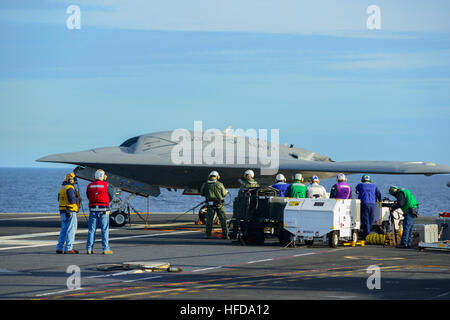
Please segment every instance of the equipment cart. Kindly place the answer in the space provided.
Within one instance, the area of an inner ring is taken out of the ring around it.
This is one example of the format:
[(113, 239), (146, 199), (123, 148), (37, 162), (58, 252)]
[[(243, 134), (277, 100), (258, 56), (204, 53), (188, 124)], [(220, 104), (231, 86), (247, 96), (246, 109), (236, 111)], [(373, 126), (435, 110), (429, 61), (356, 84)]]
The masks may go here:
[(271, 187), (260, 187), (240, 190), (238, 196), (234, 199), (233, 208), (233, 215), (230, 221), (229, 235), (231, 239), (237, 239), (243, 244), (251, 244), (260, 245), (264, 243), (266, 237), (278, 237), (283, 245), (283, 236), (285, 232), (283, 228), (283, 216), (284, 208), (289, 198), (278, 197), (278, 190)]
[(288, 202), (284, 212), (284, 229), (290, 233), (291, 239), (295, 239), (302, 244), (312, 244), (315, 242), (328, 243), (330, 247), (334, 248), (338, 246), (340, 241), (351, 241), (356, 242), (358, 239), (358, 231), (360, 228), (360, 200), (354, 199), (343, 200), (339, 199), (301, 199), (291, 198)]

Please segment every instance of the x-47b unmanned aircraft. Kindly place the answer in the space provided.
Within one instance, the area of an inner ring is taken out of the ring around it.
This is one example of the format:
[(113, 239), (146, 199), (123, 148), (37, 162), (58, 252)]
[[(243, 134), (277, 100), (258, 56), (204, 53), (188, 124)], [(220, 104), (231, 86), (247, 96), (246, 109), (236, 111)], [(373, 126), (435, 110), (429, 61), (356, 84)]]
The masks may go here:
[[(159, 196), (160, 188), (183, 189), (185, 194), (196, 194), (211, 170), (218, 170), (221, 176), (221, 180), (227, 188), (240, 187), (239, 179), (247, 169), (253, 169), (260, 184), (272, 184), (277, 173), (283, 173), (289, 181), (298, 171), (305, 177), (316, 175), (321, 179), (334, 176), (338, 173), (411, 174), (420, 174), (429, 175), (450, 173), (450, 166), (416, 161), (351, 161), (335, 162), (328, 157), (304, 149), (272, 143), (253, 138), (219, 133), (214, 135), (184, 130), (183, 140), (180, 135), (174, 139), (174, 131), (157, 132), (141, 135), (128, 139), (119, 146), (99, 148), (78, 152), (63, 153), (45, 156), (36, 161), (42, 162), (63, 163), (78, 165), (75, 172), (78, 177), (88, 180), (93, 180), (95, 170), (101, 168), (107, 173), (110, 184), (132, 193), (144, 196)], [(276, 164), (275, 170), (263, 171), (270, 166), (258, 160), (251, 150), (255, 150), (259, 154), (262, 145)], [(215, 159), (224, 161), (196, 161), (195, 156), (209, 154)], [(214, 150), (210, 145), (215, 141), (221, 141)]]

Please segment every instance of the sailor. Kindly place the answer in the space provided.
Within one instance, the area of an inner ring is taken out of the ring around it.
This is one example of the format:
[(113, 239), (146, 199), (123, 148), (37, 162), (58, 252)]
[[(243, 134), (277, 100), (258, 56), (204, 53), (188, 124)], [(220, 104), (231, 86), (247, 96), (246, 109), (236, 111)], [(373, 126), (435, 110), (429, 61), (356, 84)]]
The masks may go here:
[(61, 229), (56, 248), (56, 253), (60, 254), (64, 253), (69, 254), (78, 254), (77, 250), (73, 249), (73, 245), (77, 228), (77, 213), (80, 207), (81, 199), (79, 192), (75, 189), (74, 185), (76, 181), (76, 177), (74, 173), (68, 173), (65, 178), (65, 180), (62, 184), (58, 194), (58, 198), (61, 221)]
[(110, 250), (109, 243), (109, 217), (110, 211), (109, 204), (112, 198), (112, 194), (108, 187), (108, 182), (106, 182), (107, 176), (103, 170), (100, 169), (95, 172), (95, 181), (90, 183), (87, 188), (87, 196), (89, 200), (89, 209), (90, 211), (88, 227), (88, 234), (86, 248), (87, 254), (94, 254), (93, 248), (97, 226), (99, 226), (101, 230), (103, 254), (110, 254), (114, 253)]
[(361, 226), (363, 230), (363, 239), (365, 239), (370, 232), (372, 225), (374, 221), (374, 215), (376, 206), (376, 202), (381, 202), (381, 194), (379, 190), (376, 185), (372, 183), (370, 175), (363, 175), (361, 179), (361, 183), (357, 185), (355, 191), (361, 201)]
[(403, 226), (403, 232), (399, 248), (409, 248), (412, 238), (414, 222), (418, 215), (418, 203), (416, 199), (411, 192), (411, 191), (405, 188), (400, 188), (396, 186), (391, 186), (389, 189), (389, 193), (397, 199), (396, 203), (389, 210), (394, 211), (401, 207), (404, 215)]
[(244, 179), (240, 179), (241, 184), (240, 189), (240, 190), (254, 188), (258, 188), (259, 186), (258, 182), (255, 180), (254, 179), (254, 174), (253, 170), (246, 170), (244, 174)]
[(307, 186), (303, 183), (304, 181), (303, 177), (301, 173), (297, 173), (294, 177), (294, 183), (292, 183), (289, 187), (287, 191), (287, 196), (293, 198), (305, 198), (306, 196)]
[(330, 193), (330, 198), (343, 199), (349, 199), (352, 197), (352, 193), (351, 186), (346, 182), (347, 180), (346, 176), (342, 173), (339, 173), (336, 179), (337, 183), (332, 186)]
[(276, 179), (276, 184), (272, 185), (272, 187), (278, 190), (281, 197), (285, 197), (288, 196), (287, 191), (290, 185), (287, 182), (286, 184), (286, 179), (284, 175), (282, 174), (277, 174)]
[(222, 183), (217, 180), (220, 179), (219, 173), (217, 171), (213, 171), (209, 174), (209, 178), (207, 182), (203, 183), (200, 190), (200, 195), (205, 197), (206, 201), (208, 202), (207, 206), (206, 221), (206, 238), (210, 239), (211, 235), (213, 221), (216, 214), (220, 222), (222, 230), (222, 239), (230, 239), (228, 235), (228, 228), (226, 223), (226, 219), (224, 203), (224, 199), (227, 194), (227, 191)]
[(319, 184), (320, 180), (319, 180), (318, 176), (314, 176), (310, 179), (312, 179), (312, 183), (307, 187), (306, 196), (308, 198), (328, 198), (328, 196), (326, 190), (323, 186)]

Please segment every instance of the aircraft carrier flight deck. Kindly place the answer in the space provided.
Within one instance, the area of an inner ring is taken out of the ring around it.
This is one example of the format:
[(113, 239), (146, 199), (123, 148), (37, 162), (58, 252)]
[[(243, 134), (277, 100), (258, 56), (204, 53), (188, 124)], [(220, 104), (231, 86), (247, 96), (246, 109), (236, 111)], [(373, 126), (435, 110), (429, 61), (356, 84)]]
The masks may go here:
[[(150, 299), (167, 300), (176, 299), (199, 300), (300, 300), (399, 299), (446, 300), (450, 298), (450, 261), (448, 251), (401, 249), (378, 245), (328, 247), (320, 244), (310, 246), (282, 247), (277, 238), (267, 239), (264, 245), (242, 245), (238, 242), (220, 238), (220, 226), (216, 225), (211, 239), (205, 239), (204, 226), (195, 224), (198, 215), (175, 213), (150, 213), (147, 223), (133, 215), (131, 223), (121, 228), (110, 228), (110, 244), (113, 254), (103, 256), (98, 232), (93, 255), (86, 255), (87, 217), (79, 215), (75, 246), (80, 254), (56, 254), (55, 250), (60, 224), (58, 213), (0, 213), (0, 299), (24, 300), (99, 299), (105, 300), (124, 299)], [(126, 262), (153, 262), (170, 264), (172, 273), (166, 269), (150, 272), (146, 270), (99, 270), (99, 266), (122, 264)], [(78, 286), (70, 287), (75, 274), (73, 270), (78, 270), (79, 281)], [(420, 217), (416, 223), (425, 223), (433, 217)], [(379, 274), (378, 284), (374, 278), (373, 267)]]

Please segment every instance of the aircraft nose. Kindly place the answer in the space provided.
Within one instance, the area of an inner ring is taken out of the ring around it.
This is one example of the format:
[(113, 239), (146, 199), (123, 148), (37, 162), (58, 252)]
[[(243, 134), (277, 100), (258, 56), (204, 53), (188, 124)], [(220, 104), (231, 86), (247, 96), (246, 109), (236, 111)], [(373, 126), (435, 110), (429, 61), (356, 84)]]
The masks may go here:
[(39, 162), (43, 162), (62, 163), (70, 163), (85, 162), (88, 157), (90, 153), (90, 151), (85, 151), (81, 152), (76, 152), (64, 153), (49, 155), (40, 158), (35, 161)]
[(93, 163), (106, 162), (114, 157), (120, 156), (123, 152), (117, 147), (106, 147), (104, 148), (91, 149), (85, 151), (64, 153), (49, 155), (40, 158), (35, 161), (40, 162), (64, 163), (81, 165), (89, 163)]

